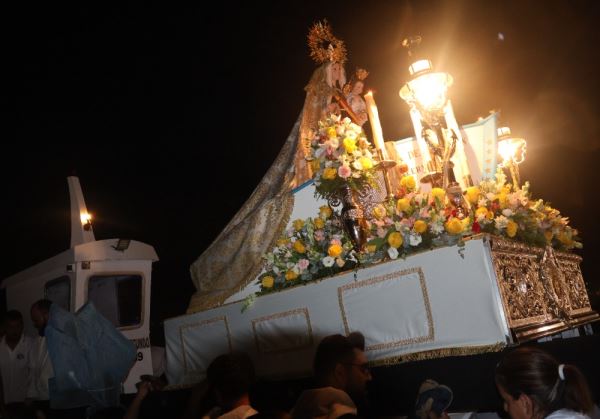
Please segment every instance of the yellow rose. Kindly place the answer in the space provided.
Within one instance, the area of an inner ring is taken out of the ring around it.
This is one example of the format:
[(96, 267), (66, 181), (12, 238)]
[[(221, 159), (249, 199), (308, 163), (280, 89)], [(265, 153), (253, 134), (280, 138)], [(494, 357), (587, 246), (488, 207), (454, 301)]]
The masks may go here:
[(548, 231), (544, 232), (544, 236), (546, 240), (547, 243), (550, 243), (552, 241), (553, 235), (552, 231), (550, 230), (546, 230)]
[(433, 188), (430, 193), (431, 199), (434, 200), (435, 200), (436, 197), (442, 203), (444, 202), (445, 194), (445, 193), (444, 189), (438, 188)]
[(486, 215), (486, 217), (489, 221), (490, 220), (494, 219), (494, 215), (493, 211), (489, 210), (488, 211)]
[(359, 160), (364, 170), (368, 170), (372, 168), (373, 167), (373, 163), (371, 159), (367, 157), (361, 157)]
[(327, 180), (332, 180), (336, 178), (337, 174), (337, 169), (332, 167), (329, 167), (324, 169), (322, 177)]
[(325, 205), (320, 207), (320, 216), (325, 219), (331, 217), (332, 213), (332, 209), (328, 206)]
[(328, 247), (328, 255), (334, 258), (338, 257), (342, 252), (342, 246), (341, 246), (338, 244), (334, 244)]
[(388, 243), (391, 247), (398, 248), (403, 244), (403, 238), (400, 232), (392, 232), (388, 237)]
[(400, 185), (410, 191), (414, 190), (416, 188), (416, 184), (415, 180), (413, 176), (405, 176), (400, 180)]
[(506, 227), (506, 230), (508, 237), (512, 237), (511, 238), (515, 236), (518, 229), (518, 224), (511, 220), (509, 220)]
[(466, 193), (466, 197), (468, 202), (472, 204), (477, 204), (478, 200), (479, 200), (480, 192), (479, 188), (475, 186), (467, 188)]
[(428, 227), (427, 224), (427, 223), (422, 220), (416, 220), (413, 226), (414, 231), (420, 234), (426, 232)]
[(387, 214), (387, 212), (384, 206), (380, 204), (373, 209), (373, 214), (377, 219), (381, 219), (385, 217)]
[(470, 217), (465, 217), (465, 218), (461, 220), (463, 226), (463, 230), (465, 230), (469, 227), (471, 222)]
[(327, 130), (327, 136), (331, 139), (336, 138), (337, 136), (337, 132), (335, 127), (329, 127)]
[(323, 228), (325, 224), (325, 222), (322, 218), (318, 217), (314, 220), (314, 226), (319, 229)]
[(502, 192), (498, 195), (497, 196), (497, 200), (498, 198), (500, 208), (504, 209), (505, 208), (507, 207), (508, 202), (508, 198), (507, 194)]
[(298, 276), (298, 274), (292, 270), (288, 270), (285, 275), (286, 280), (289, 281), (295, 280)]
[(399, 212), (403, 212), (407, 211), (410, 207), (410, 202), (409, 200), (405, 198), (398, 199), (396, 207)]
[(452, 217), (446, 222), (445, 226), (446, 230), (451, 234), (460, 234), (463, 230), (464, 228), (462, 223), (460, 219), (453, 217)]
[(306, 250), (305, 246), (301, 240), (296, 240), (293, 245), (294, 250), (297, 252), (302, 254), (306, 252)]
[(487, 217), (488, 215), (488, 209), (485, 207), (480, 207), (475, 211), (475, 215), (479, 218), (480, 217)]
[(303, 228), (304, 224), (304, 220), (300, 219), (297, 219), (293, 221), (294, 230), (299, 231)]
[(348, 137), (345, 137), (343, 141), (343, 145), (345, 149), (347, 154), (353, 153), (356, 148), (356, 140)]
[(262, 278), (261, 284), (263, 288), (272, 288), (274, 284), (274, 278), (271, 276), (266, 276)]
[(288, 239), (286, 238), (281, 238), (277, 240), (277, 246), (283, 246), (287, 245), (288, 241)]
[(367, 252), (370, 253), (374, 253), (376, 250), (376, 245), (374, 244), (368, 244), (366, 247)]

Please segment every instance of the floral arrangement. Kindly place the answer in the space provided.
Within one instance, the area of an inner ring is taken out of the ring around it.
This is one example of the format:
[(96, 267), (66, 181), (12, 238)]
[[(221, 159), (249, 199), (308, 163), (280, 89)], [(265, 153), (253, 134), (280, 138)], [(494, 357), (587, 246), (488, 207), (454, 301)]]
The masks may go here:
[(307, 159), (311, 161), (314, 177), (317, 196), (327, 199), (334, 197), (346, 185), (355, 190), (360, 190), (367, 184), (372, 184), (375, 163), (373, 156), (372, 146), (367, 139), (365, 134), (361, 127), (354, 123), (348, 118), (342, 118), (336, 115), (331, 116), (319, 122), (319, 130), (311, 140), (311, 154)]
[(496, 175), (496, 179), (483, 181), (480, 185), (468, 188), (465, 193), (468, 209), (458, 208), (447, 199), (445, 190), (436, 187), (427, 193), (416, 191), (414, 178), (407, 176), (401, 179), (401, 185), (398, 198), (388, 203), (381, 204), (373, 210), (374, 220), (369, 221), (371, 237), (368, 242), (366, 258), (370, 261), (379, 261), (386, 258), (395, 259), (400, 256), (405, 256), (418, 250), (448, 245), (463, 244), (463, 238), (483, 232), (516, 240), (534, 246), (545, 246), (549, 244), (560, 250), (568, 250), (582, 246), (577, 236), (577, 231), (568, 225), (568, 218), (562, 217), (559, 211), (550, 206), (542, 200), (531, 200), (529, 192), (529, 183), (525, 184), (523, 188), (514, 190), (512, 186), (507, 184), (505, 175), (500, 171)]
[(506, 183), (506, 176), (499, 170), (494, 180), (485, 180), (477, 186), (468, 188), (464, 194), (466, 208), (456, 207), (441, 188), (434, 188), (428, 192), (418, 191), (413, 176), (403, 176), (395, 198), (380, 204), (372, 210), (373, 218), (366, 223), (369, 234), (365, 251), (359, 255), (352, 250), (352, 245), (330, 207), (321, 207), (319, 217), (293, 221), (293, 227), (286, 231), (273, 250), (265, 256), (266, 262), (265, 271), (260, 277), (262, 293), (283, 288), (355, 268), (358, 264), (367, 265), (406, 256), (417, 251), (452, 245), (463, 245), (465, 237), (480, 233), (486, 233), (501, 236), (535, 246), (550, 245), (559, 250), (568, 250), (582, 247), (577, 231), (568, 225), (569, 220), (558, 211), (542, 200), (533, 200), (530, 196), (528, 182), (519, 190)]
[(260, 276), (261, 288), (263, 292), (284, 288), (352, 269), (356, 265), (357, 261), (353, 247), (337, 217), (333, 217), (333, 210), (328, 206), (322, 206), (317, 217), (304, 220), (298, 219), (293, 221), (291, 225), (279, 239), (271, 252), (265, 255), (266, 265), (265, 272)]

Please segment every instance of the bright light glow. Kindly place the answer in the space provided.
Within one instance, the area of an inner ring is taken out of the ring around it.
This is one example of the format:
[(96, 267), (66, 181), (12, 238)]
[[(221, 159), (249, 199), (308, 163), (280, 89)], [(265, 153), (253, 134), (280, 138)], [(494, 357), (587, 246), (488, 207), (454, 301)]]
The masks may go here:
[(417, 73), (427, 70), (431, 70), (433, 69), (431, 61), (427, 60), (423, 59), (425, 60), (420, 60), (415, 62), (410, 66), (409, 67), (409, 74), (412, 76), (416, 74)]
[(81, 219), (82, 225), (85, 225), (91, 223), (92, 216), (88, 213), (81, 213), (80, 217)]
[(513, 138), (511, 137), (509, 138), (500, 139), (498, 143), (498, 152), (502, 158), (502, 166), (506, 167), (509, 163), (517, 164), (521, 164), (525, 160), (526, 146), (526, 141), (522, 138)]
[[(431, 73), (423, 74), (412, 80), (407, 83), (410, 92), (413, 100), (417, 102), (421, 107), (430, 112), (441, 111), (445, 105), (447, 100), (447, 90), (452, 85), (453, 79), (449, 74), (441, 72)], [(408, 100), (401, 93), (402, 99)]]

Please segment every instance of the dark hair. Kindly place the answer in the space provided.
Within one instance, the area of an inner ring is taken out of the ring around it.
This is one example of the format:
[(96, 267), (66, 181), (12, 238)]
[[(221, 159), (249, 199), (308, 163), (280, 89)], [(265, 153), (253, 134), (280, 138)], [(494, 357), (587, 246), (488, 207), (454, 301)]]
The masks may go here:
[(31, 309), (35, 308), (45, 313), (49, 313), (51, 305), (53, 304), (51, 300), (45, 299), (40, 299), (32, 304)]
[(23, 321), (23, 317), (21, 313), (17, 310), (8, 310), (4, 315), (3, 320), (6, 321), (18, 321), (22, 323)]
[(506, 354), (496, 368), (496, 384), (512, 397), (516, 399), (522, 394), (529, 396), (533, 401), (534, 407), (534, 412), (545, 416), (553, 412), (564, 408), (587, 414), (593, 409), (593, 401), (585, 378), (579, 369), (573, 365), (565, 364), (562, 368), (564, 380), (559, 375), (559, 362), (552, 356), (539, 348), (531, 347), (520, 347)]
[(364, 336), (359, 332), (353, 332), (347, 337), (340, 334), (330, 335), (322, 339), (317, 348), (313, 363), (314, 372), (317, 379), (321, 380), (327, 377), (335, 368), (338, 363), (349, 363), (353, 361), (355, 356), (354, 349), (364, 350)]
[(219, 394), (225, 404), (230, 404), (236, 401), (241, 397), (248, 393), (255, 380), (255, 373), (253, 364), (247, 353), (231, 353), (221, 355), (213, 360), (207, 369), (207, 378), (209, 382)]

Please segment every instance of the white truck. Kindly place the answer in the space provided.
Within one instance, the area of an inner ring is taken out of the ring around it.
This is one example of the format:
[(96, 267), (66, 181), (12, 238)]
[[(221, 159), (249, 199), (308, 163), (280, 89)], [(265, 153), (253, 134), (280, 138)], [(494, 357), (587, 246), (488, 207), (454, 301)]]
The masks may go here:
[(125, 394), (136, 392), (135, 383), (139, 381), (141, 375), (153, 373), (149, 334), (151, 281), (152, 263), (159, 259), (152, 245), (128, 239), (118, 239), (96, 240), (79, 181), (78, 177), (68, 177), (71, 206), (71, 241), (70, 248), (57, 255), (4, 279), (0, 286), (0, 298), (5, 299), (6, 310), (19, 310), (25, 318), (26, 333), (32, 335), (37, 333), (28, 319), (31, 305), (40, 298), (47, 298), (67, 310), (75, 312), (89, 301), (129, 339), (134, 343), (137, 349), (137, 359), (124, 385)]

